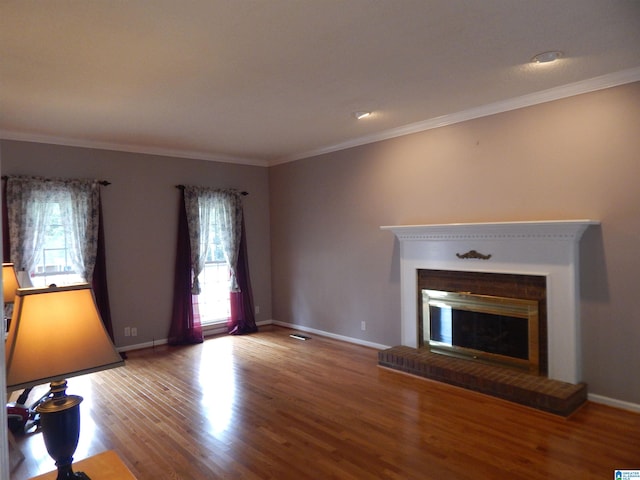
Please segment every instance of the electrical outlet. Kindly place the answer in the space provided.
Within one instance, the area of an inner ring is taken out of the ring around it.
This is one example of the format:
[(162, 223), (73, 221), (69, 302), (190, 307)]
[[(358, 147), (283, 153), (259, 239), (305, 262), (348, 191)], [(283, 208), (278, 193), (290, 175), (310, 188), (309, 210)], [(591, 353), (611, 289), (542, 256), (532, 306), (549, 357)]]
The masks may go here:
[(366, 323), (365, 321), (361, 321), (361, 330), (364, 331), (366, 330)]
[(125, 327), (124, 330), (124, 336), (127, 337), (131, 336), (131, 328), (129, 327)]
[(255, 306), (255, 313), (257, 316), (260, 312), (260, 308), (259, 306)]
[(132, 327), (131, 330), (131, 336), (135, 337), (136, 335), (137, 337), (137, 329), (136, 327)]

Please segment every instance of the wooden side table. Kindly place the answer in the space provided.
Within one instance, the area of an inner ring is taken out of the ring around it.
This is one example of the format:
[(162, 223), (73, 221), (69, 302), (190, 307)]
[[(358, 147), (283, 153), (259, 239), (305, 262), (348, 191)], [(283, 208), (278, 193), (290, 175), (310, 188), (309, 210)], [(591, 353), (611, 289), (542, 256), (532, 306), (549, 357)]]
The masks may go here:
[[(115, 451), (110, 450), (74, 463), (73, 464), (73, 470), (86, 473), (92, 480), (136, 480), (134, 476), (118, 456)], [(57, 471), (53, 471), (32, 478), (31, 480), (55, 480), (57, 476)]]

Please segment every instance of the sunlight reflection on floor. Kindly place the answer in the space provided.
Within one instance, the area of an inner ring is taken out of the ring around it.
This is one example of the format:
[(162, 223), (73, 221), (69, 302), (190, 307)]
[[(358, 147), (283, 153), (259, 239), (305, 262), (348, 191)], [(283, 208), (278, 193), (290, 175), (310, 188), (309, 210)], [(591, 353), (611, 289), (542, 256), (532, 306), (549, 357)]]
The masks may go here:
[(202, 350), (199, 381), (202, 391), (202, 400), (203, 416), (209, 423), (213, 434), (217, 436), (224, 432), (230, 425), (232, 419), (236, 390), (236, 383), (233, 359), (233, 350), (231, 338), (219, 338), (214, 341), (208, 342)]

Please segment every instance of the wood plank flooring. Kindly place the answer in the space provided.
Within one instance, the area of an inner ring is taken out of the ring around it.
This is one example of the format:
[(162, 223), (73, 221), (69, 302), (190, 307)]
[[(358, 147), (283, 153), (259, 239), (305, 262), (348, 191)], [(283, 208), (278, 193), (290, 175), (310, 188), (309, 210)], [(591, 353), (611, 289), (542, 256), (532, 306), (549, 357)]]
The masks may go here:
[[(187, 347), (160, 347), (130, 353), (125, 367), (69, 380), (69, 393), (82, 395), (82, 430), (75, 460), (114, 448), (133, 473), (141, 480), (176, 479), (419, 479), (612, 479), (614, 469), (640, 469), (640, 415), (589, 402), (567, 419), (476, 393), (378, 367), (376, 350), (316, 336), (306, 342), (289, 338), (290, 330), (273, 326), (249, 336), (221, 336), (206, 340), (204, 344)], [(21, 462), (12, 455), (12, 479), (21, 480), (55, 468), (38, 433), (15, 438), (27, 458)]]

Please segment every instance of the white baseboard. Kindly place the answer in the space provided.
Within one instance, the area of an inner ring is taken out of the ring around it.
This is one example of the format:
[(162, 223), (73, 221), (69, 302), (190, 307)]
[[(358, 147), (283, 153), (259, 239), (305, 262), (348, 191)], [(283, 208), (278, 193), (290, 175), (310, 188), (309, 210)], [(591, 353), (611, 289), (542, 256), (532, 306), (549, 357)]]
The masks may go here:
[(588, 393), (588, 400), (592, 402), (609, 406), (629, 411), (636, 413), (640, 413), (640, 404), (633, 403), (604, 396), (596, 394)]
[[(157, 346), (167, 344), (169, 339), (163, 338), (147, 342), (136, 344), (119, 347), (115, 348), (119, 352), (125, 352), (147, 348), (151, 348)], [(226, 324), (220, 324), (216, 325), (203, 327), (203, 334), (205, 338), (214, 335), (223, 334), (227, 332)], [(270, 319), (266, 321), (256, 322), (257, 326), (262, 326), (269, 325), (273, 323)]]
[(278, 326), (290, 328), (334, 339), (363, 346), (374, 348), (380, 350), (390, 348), (389, 346), (355, 338), (336, 334), (308, 327), (272, 320), (271, 323)]
[(156, 346), (163, 345), (168, 343), (166, 338), (164, 339), (160, 339), (142, 343), (120, 347), (117, 347), (116, 350), (121, 353), (129, 351), (142, 349), (155, 347)]

